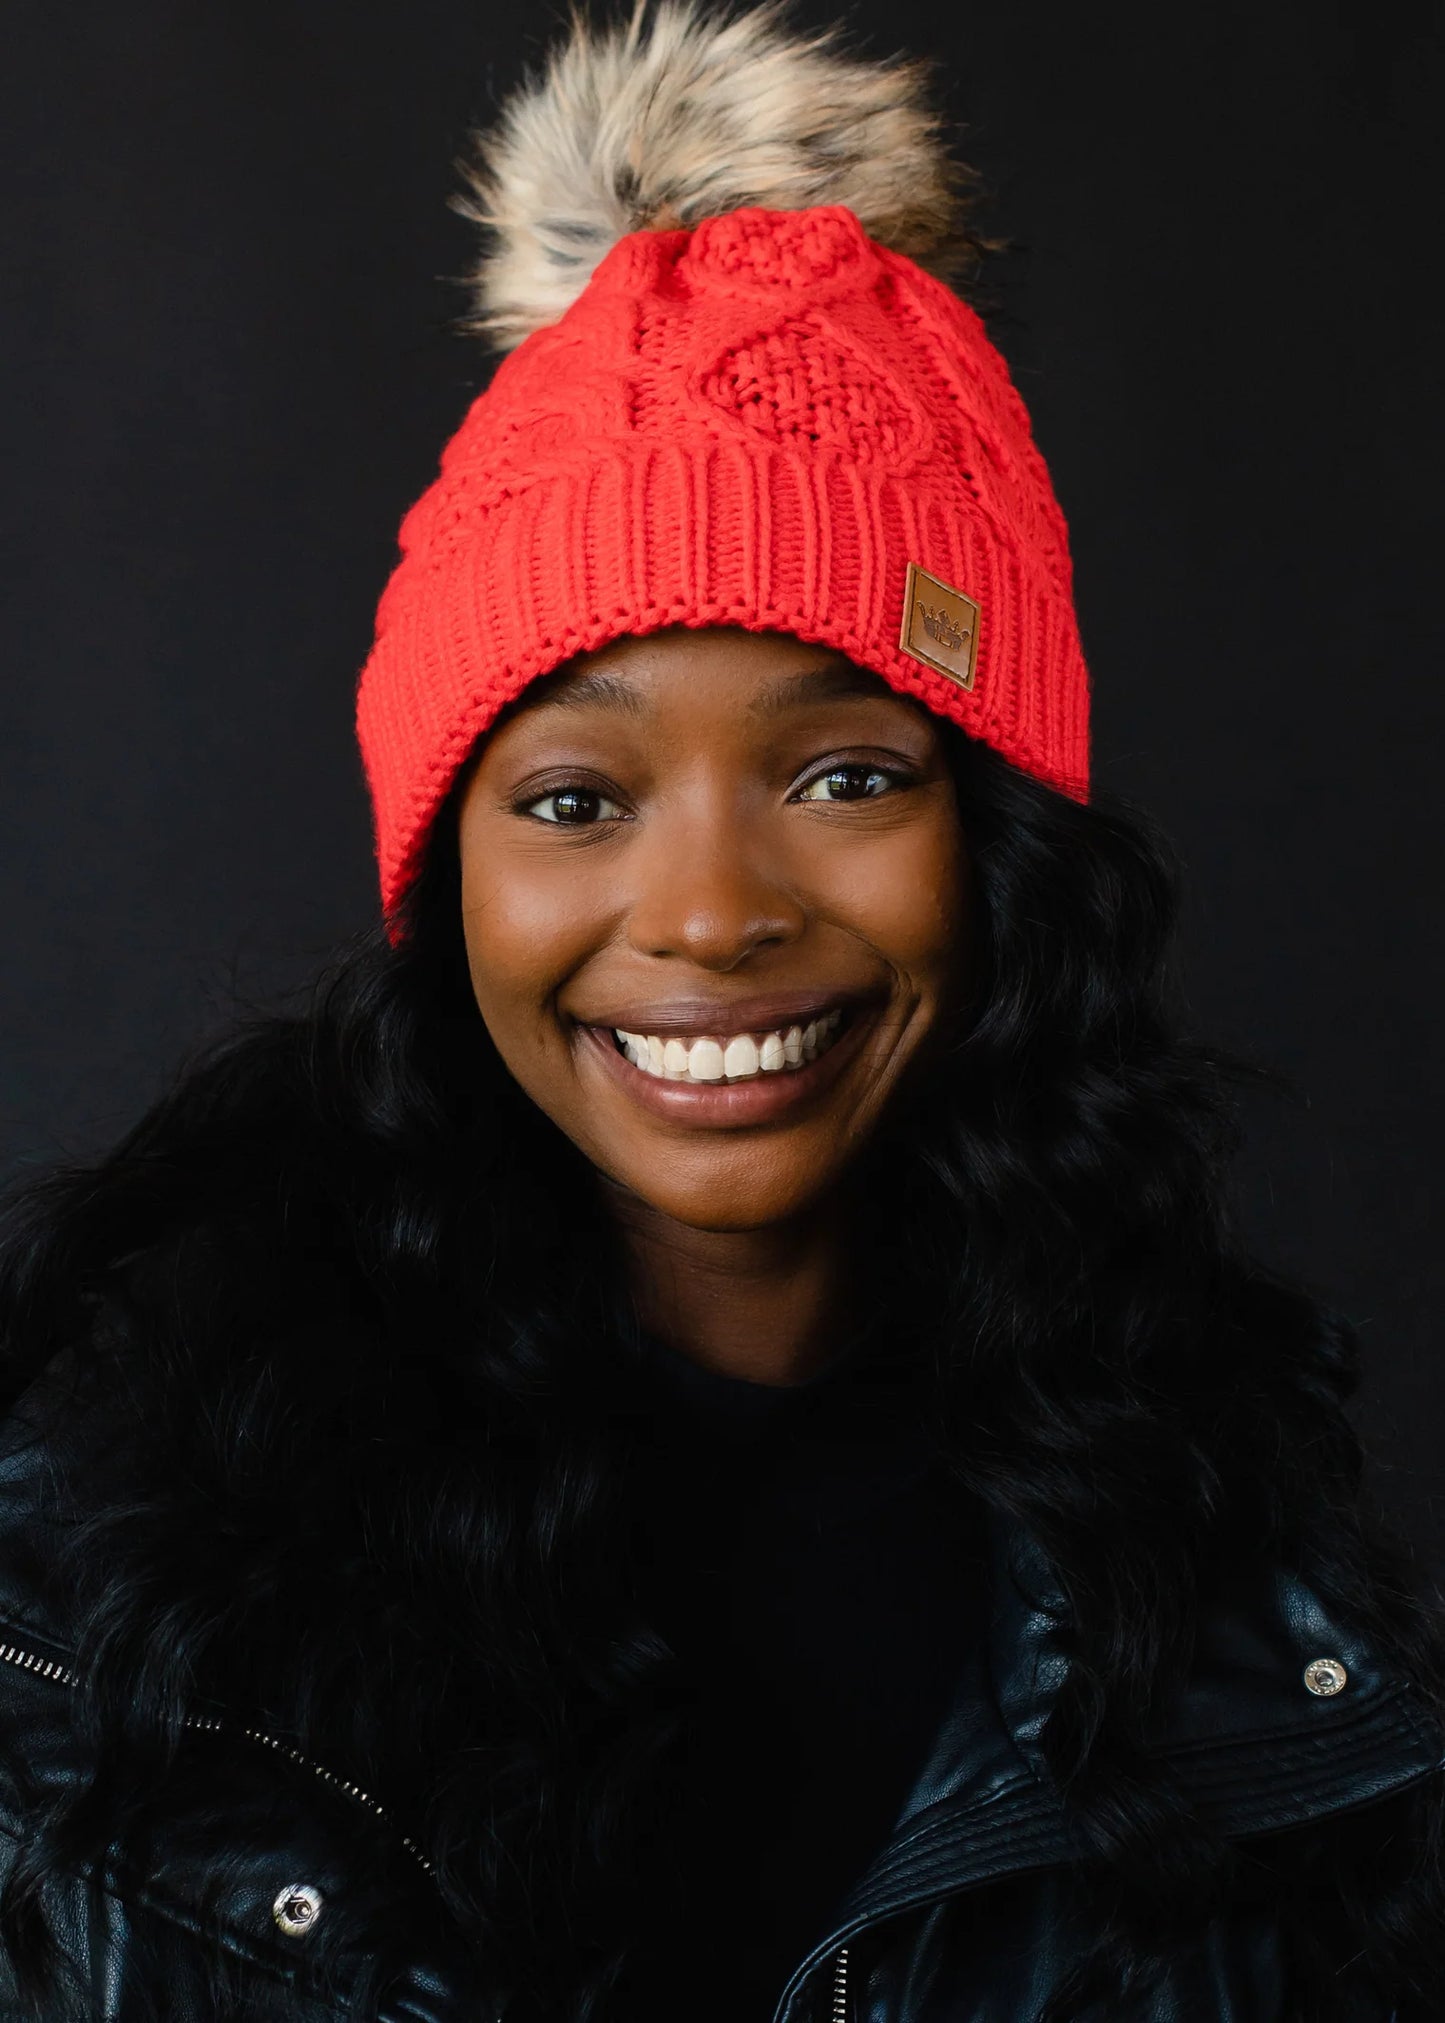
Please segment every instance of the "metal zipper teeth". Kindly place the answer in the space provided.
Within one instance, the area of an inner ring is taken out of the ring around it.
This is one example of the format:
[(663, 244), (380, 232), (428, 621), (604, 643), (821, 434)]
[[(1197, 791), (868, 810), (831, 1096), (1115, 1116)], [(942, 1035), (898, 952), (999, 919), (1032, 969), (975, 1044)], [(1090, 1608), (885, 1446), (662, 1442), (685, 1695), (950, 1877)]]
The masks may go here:
[(67, 1667), (56, 1661), (43, 1659), (12, 1645), (0, 1643), (0, 1661), (7, 1662), (19, 1668), (68, 1686), (72, 1686), (78, 1683), (76, 1675)]
[(841, 1947), (835, 1957), (834, 1967), (830, 2023), (846, 2023), (848, 2003), (848, 1947)]
[[(184, 1716), (184, 1726), (197, 1731), (241, 1734), (248, 1740), (276, 1751), (366, 1809), (379, 1819), (394, 1827), (395, 1823), (386, 1808), (358, 1785), (341, 1777), (276, 1737), (249, 1727), (234, 1730), (223, 1720), (195, 1715)], [(10, 1644), (0, 1642), (0, 1661), (66, 1686), (77, 1686), (79, 1677), (72, 1669), (55, 1660), (48, 1660)], [(398, 1834), (402, 1843), (429, 1874), (433, 1865), (410, 1836)]]

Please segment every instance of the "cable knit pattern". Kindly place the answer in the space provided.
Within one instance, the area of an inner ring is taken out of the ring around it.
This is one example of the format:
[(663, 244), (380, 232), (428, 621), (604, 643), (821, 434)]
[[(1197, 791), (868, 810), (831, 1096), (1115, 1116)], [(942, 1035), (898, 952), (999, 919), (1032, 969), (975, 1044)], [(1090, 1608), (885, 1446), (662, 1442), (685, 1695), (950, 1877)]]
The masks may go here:
[[(634, 233), (613, 247), (569, 312), (506, 358), (444, 452), (439, 476), (403, 521), (400, 561), (384, 594), (358, 697), (358, 732), (373, 798), (383, 905), (390, 914), (413, 879), (439, 806), (480, 735), (530, 681), (613, 639), (679, 624), (781, 632), (836, 648), (1045, 781), (1080, 799), (1088, 789), (1088, 683), (1072, 605), (1067, 532), (1021, 401), (974, 311), (911, 261), (870, 241), (848, 209), (738, 210), (687, 231)], [(900, 649), (906, 569), (911, 561), (970, 597), (980, 609), (974, 687), (966, 689)]]

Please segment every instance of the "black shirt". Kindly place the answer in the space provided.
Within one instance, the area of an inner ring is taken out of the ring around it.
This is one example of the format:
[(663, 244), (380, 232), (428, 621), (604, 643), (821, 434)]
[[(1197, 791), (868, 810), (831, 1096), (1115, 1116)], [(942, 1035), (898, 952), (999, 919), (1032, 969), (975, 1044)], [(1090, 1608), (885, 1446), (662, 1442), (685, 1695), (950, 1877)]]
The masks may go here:
[(644, 1603), (695, 1684), (696, 1706), (674, 1788), (650, 1831), (640, 1883), (639, 1939), (616, 2012), (627, 2023), (769, 2023), (787, 1980), (885, 1840), (931, 1750), (968, 1640), (981, 1626), (978, 1524), (969, 1504), (930, 1461), (917, 1382), (887, 1357), (855, 1355), (804, 1386), (776, 1388), (718, 1375), (652, 1345), (638, 1480), (637, 1552)]

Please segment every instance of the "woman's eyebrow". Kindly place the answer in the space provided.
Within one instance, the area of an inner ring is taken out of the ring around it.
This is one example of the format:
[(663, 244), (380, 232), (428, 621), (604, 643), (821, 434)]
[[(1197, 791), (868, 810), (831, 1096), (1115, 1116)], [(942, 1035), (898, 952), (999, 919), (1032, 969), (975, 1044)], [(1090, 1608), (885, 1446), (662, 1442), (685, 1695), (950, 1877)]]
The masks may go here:
[(808, 670), (783, 678), (754, 700), (750, 707), (751, 714), (768, 718), (798, 706), (885, 695), (890, 692), (880, 678), (869, 671), (840, 657), (819, 668)]
[(596, 669), (575, 676), (558, 686), (544, 698), (542, 707), (571, 708), (600, 707), (641, 720), (651, 713), (647, 698), (620, 675), (603, 669)]
[[(749, 704), (749, 714), (767, 719), (797, 707), (889, 693), (878, 676), (841, 657), (819, 666), (782, 677)], [(602, 667), (572, 676), (538, 701), (540, 707), (577, 708), (597, 707), (638, 720), (651, 714), (650, 699), (622, 675)]]

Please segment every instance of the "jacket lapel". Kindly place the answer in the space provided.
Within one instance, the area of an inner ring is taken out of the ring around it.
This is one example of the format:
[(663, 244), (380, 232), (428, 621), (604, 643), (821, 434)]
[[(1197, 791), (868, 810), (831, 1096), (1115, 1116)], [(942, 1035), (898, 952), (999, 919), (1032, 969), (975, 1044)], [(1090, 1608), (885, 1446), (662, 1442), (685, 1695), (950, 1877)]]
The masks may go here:
[[(1195, 1661), (1185, 1686), (1150, 1745), (1209, 1825), (1229, 1838), (1271, 1832), (1381, 1798), (1445, 1766), (1445, 1742), (1408, 1691), (1297, 1575), (1267, 1565), (1232, 1578), (1202, 1604)], [(1047, 1557), (1029, 1535), (997, 1513), (987, 1523), (992, 1619), (959, 1676), (952, 1705), (891, 1837), (790, 1981), (776, 2016), (787, 2023), (803, 1984), (850, 1939), (881, 1920), (996, 1879), (1065, 1864), (1083, 1853), (1083, 1842), (1043, 1758), (1040, 1735), (1068, 1671), (1069, 1606)], [(1305, 1671), (1323, 1657), (1334, 1661), (1345, 1680), (1332, 1694), (1311, 1691)]]

